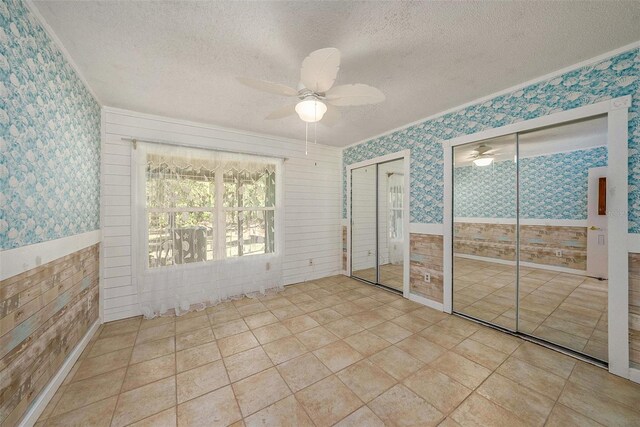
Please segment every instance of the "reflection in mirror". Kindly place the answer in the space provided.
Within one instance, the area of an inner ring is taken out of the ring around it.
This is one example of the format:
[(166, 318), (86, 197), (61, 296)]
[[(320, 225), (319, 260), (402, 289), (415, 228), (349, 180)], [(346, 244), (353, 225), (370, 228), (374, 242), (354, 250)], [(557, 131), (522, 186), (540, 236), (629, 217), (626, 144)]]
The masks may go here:
[(453, 311), (512, 330), (516, 330), (516, 281), (517, 277), (516, 254), (516, 221), (517, 189), (516, 134), (453, 147)]
[(404, 187), (404, 159), (400, 159), (389, 162), (378, 164), (378, 234), (379, 283), (386, 286), (402, 291), (403, 287), (403, 261), (404, 251), (403, 209)]
[(520, 163), (519, 168), (520, 234), (519, 331), (604, 361), (608, 359), (607, 314), (608, 268), (606, 196), (600, 182), (607, 177), (607, 120), (605, 116), (519, 134)]
[(376, 164), (351, 170), (351, 266), (352, 276), (375, 283), (377, 282), (376, 254)]

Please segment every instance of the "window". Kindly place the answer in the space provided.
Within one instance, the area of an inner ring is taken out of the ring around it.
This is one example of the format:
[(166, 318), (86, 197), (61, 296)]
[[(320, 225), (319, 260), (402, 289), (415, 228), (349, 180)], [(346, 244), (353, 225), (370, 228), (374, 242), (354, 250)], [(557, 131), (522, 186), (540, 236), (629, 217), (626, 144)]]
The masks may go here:
[[(191, 149), (196, 155), (192, 157), (181, 157), (148, 151), (146, 155), (146, 166), (145, 177), (148, 261), (150, 268), (271, 253), (275, 252), (276, 176), (276, 163), (270, 160), (245, 156), (232, 156), (203, 150)], [(243, 161), (237, 157), (247, 157)]]

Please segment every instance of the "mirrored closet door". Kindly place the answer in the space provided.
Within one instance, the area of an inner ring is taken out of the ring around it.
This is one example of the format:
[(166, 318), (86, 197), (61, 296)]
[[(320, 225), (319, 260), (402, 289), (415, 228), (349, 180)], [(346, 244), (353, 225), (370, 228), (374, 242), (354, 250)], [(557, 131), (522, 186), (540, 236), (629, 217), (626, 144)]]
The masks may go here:
[(402, 292), (404, 280), (404, 261), (405, 235), (404, 224), (405, 214), (404, 197), (404, 158), (357, 168), (351, 169), (351, 275), (356, 278), (397, 291)]
[(607, 311), (608, 300), (606, 179), (607, 175), (607, 129), (606, 116), (580, 121), (453, 147), (453, 312), (569, 350), (602, 362), (608, 360)]

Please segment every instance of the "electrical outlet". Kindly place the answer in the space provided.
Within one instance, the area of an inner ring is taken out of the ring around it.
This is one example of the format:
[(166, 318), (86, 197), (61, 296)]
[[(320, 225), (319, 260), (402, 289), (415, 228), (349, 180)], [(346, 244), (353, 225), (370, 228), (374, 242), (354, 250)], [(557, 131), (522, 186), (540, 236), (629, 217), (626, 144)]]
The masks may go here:
[(425, 273), (424, 276), (424, 280), (426, 283), (430, 283), (431, 280), (430, 273)]
[(561, 257), (563, 256), (562, 251), (563, 250), (556, 250), (555, 253), (556, 257)]

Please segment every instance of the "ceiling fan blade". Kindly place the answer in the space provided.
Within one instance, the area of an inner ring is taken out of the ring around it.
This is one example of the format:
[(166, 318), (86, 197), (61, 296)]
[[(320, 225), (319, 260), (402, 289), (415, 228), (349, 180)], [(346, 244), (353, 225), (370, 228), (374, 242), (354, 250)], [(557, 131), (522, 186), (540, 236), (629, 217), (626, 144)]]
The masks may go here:
[(264, 118), (270, 120), (274, 120), (279, 119), (290, 116), (296, 114), (295, 107), (295, 105), (289, 105), (276, 110), (272, 112)]
[(363, 84), (351, 84), (347, 85), (342, 85), (334, 87), (326, 93), (326, 100), (333, 105), (340, 106), (355, 106), (373, 104), (379, 103), (385, 100), (385, 96), (379, 89)]
[(274, 94), (292, 97), (297, 95), (297, 91), (294, 89), (282, 84), (276, 83), (255, 79), (243, 77), (235, 77), (239, 82), (249, 87), (262, 91)]
[(323, 93), (329, 90), (335, 82), (340, 65), (340, 51), (335, 48), (323, 48), (315, 51), (309, 54), (303, 61), (301, 69), (301, 81), (307, 89), (317, 93)]
[(338, 108), (327, 104), (327, 110), (320, 122), (321, 123), (330, 127), (334, 126), (340, 121), (341, 117), (341, 113)]

